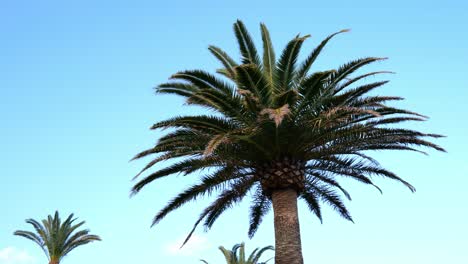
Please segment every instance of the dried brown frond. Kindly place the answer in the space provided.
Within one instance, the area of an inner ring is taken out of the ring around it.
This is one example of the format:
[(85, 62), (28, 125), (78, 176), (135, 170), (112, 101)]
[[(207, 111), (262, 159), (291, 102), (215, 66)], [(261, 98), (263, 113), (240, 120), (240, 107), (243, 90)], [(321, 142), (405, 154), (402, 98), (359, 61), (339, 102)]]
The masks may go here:
[(228, 137), (227, 134), (217, 134), (219, 135), (215, 135), (208, 143), (203, 153), (203, 154), (205, 157), (211, 155), (216, 149), (220, 144), (228, 141)]
[(290, 112), (289, 106), (290, 105), (286, 104), (281, 107), (276, 109), (269, 108), (263, 109), (260, 113), (260, 115), (268, 115), (269, 118), (275, 122), (277, 128), (279, 126), (286, 116), (290, 114), (291, 110)]

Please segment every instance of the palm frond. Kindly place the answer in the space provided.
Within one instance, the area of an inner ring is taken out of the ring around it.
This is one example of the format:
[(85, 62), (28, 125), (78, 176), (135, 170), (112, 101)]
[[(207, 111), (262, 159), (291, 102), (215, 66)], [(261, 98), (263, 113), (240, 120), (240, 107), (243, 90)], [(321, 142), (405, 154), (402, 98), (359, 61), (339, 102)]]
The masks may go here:
[(14, 235), (23, 237), (28, 239), (34, 242), (39, 245), (43, 250), (44, 247), (44, 242), (41, 238), (41, 237), (34, 233), (29, 231), (25, 231), (19, 230), (14, 232)]
[(203, 116), (188, 116), (171, 118), (171, 119), (159, 122), (153, 125), (150, 129), (157, 129), (164, 128), (162, 129), (171, 128), (187, 128), (207, 133), (211, 133), (228, 132), (233, 129), (239, 128), (232, 122), (224, 118), (215, 116)]
[(250, 208), (250, 222), (248, 234), (249, 238), (252, 238), (258, 229), (258, 228), (261, 223), (263, 218), (270, 210), (271, 206), (271, 202), (268, 197), (264, 195), (263, 191), (261, 187), (257, 187), (257, 189), (253, 198), (251, 207)]
[(349, 29), (344, 29), (329, 36), (320, 43), (313, 51), (304, 61), (298, 69), (297, 72), (297, 82), (300, 83), (305, 79), (309, 70), (321, 52), (322, 50), (331, 39), (335, 36), (341, 33), (348, 32), (349, 32)]
[(246, 177), (238, 180), (234, 183), (225, 191), (219, 195), (215, 202), (210, 205), (211, 211), (206, 217), (204, 225), (205, 229), (210, 229), (218, 217), (227, 209), (240, 202), (245, 196), (255, 182), (255, 177)]
[(261, 65), (259, 57), (255, 46), (251, 37), (242, 21), (238, 20), (237, 21), (234, 25), (234, 30), (242, 56), (242, 62), (245, 64), (251, 64)]
[(344, 89), (350, 85), (362, 79), (372, 76), (380, 74), (394, 74), (394, 72), (388, 71), (375, 71), (377, 72), (372, 72), (360, 75), (360, 76), (355, 77), (348, 80), (344, 83), (340, 85), (335, 89), (335, 93), (337, 93)]
[(237, 65), (237, 63), (225, 52), (221, 49), (215, 46), (210, 45), (208, 49), (223, 65), (226, 72), (226, 76), (232, 80), (236, 79), (235, 78), (235, 73), (234, 69)]
[(171, 212), (177, 209), (185, 204), (198, 198), (202, 196), (209, 195), (214, 191), (222, 190), (227, 187), (226, 185), (231, 181), (239, 178), (244, 175), (237, 173), (233, 167), (225, 167), (220, 169), (216, 172), (211, 175), (204, 176), (201, 181), (201, 182), (190, 187), (184, 191), (179, 194), (168, 203), (155, 217), (153, 221), (152, 225), (155, 225)]
[(285, 48), (282, 53), (277, 64), (278, 81), (276, 89), (280, 92), (287, 91), (292, 87), (292, 83), (294, 79), (295, 70), (295, 66), (298, 56), (300, 50), (303, 43), (310, 35), (307, 35), (302, 37), (297, 37), (290, 41)]
[(205, 224), (204, 222), (205, 229), (209, 229), (214, 223), (217, 218), (227, 209), (235, 204), (240, 202), (244, 197), (248, 191), (252, 186), (254, 180), (253, 176), (248, 178), (240, 179), (238, 182), (233, 184), (229, 187), (222, 193), (218, 197), (215, 201), (205, 208), (193, 226), (192, 230), (188, 234), (181, 247), (182, 247), (187, 243), (202, 220), (205, 219)]
[(268, 84), (269, 82), (269, 87), (273, 88), (275, 78), (276, 74), (276, 62), (274, 49), (270, 38), (270, 34), (266, 26), (262, 23), (260, 26), (261, 28), (261, 32), (263, 44), (263, 67), (264, 73), (267, 78)]
[(309, 186), (310, 188), (316, 195), (319, 198), (325, 203), (331, 206), (331, 208), (338, 212), (340, 216), (349, 221), (353, 222), (352, 218), (341, 199), (333, 190), (326, 186), (318, 184), (310, 184)]
[[(249, 110), (254, 112), (262, 105), (269, 105), (272, 100), (271, 89), (261, 70), (258, 65), (252, 64), (244, 64), (236, 67), (236, 80), (239, 87), (238, 91), (246, 100), (250, 100), (250, 103), (255, 107), (249, 107)], [(248, 92), (241, 92), (246, 91)]]
[(214, 158), (209, 157), (203, 159), (197, 158), (189, 159), (179, 162), (150, 174), (136, 183), (132, 188), (131, 195), (135, 195), (137, 193), (148, 184), (158, 179), (171, 175), (178, 173), (188, 174), (192, 172), (200, 169), (204, 169), (208, 167), (214, 167), (224, 165), (220, 161)]
[(302, 192), (301, 193), (299, 197), (303, 199), (306, 203), (310, 211), (317, 216), (321, 223), (323, 222), (321, 211), (321, 207), (317, 196), (311, 190), (307, 188)]
[(330, 79), (328, 86), (330, 87), (334, 87), (341, 81), (360, 68), (364, 66), (377, 61), (381, 61), (386, 59), (388, 58), (368, 57), (367, 58), (363, 58), (355, 60), (352, 61), (345, 64), (338, 68), (336, 72)]
[(262, 248), (257, 251), (258, 247), (249, 257), (250, 263), (255, 264), (264, 264), (270, 260), (264, 261), (266, 262), (258, 263), (258, 262), (260, 258), (263, 254), (264, 253), (269, 250), (274, 250), (274, 247), (272, 246), (267, 246)]

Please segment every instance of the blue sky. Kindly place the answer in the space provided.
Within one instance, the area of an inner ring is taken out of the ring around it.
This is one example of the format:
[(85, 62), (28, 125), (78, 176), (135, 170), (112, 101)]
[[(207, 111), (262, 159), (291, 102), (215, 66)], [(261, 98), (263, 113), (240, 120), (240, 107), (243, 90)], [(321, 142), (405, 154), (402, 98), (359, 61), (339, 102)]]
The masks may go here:
[(232, 54), (238, 54), (231, 26), (238, 18), (243, 20), (259, 44), (259, 22), (267, 23), (277, 50), (298, 33), (313, 35), (303, 48), (303, 56), (328, 34), (350, 27), (352, 32), (338, 36), (324, 51), (317, 65), (317, 70), (338, 66), (346, 61), (363, 56), (382, 56), (390, 59), (368, 68), (395, 71), (390, 83), (380, 90), (381, 94), (402, 96), (408, 99), (400, 104), (431, 117), (430, 121), (411, 126), (421, 130), (444, 134), (449, 137), (436, 141), (448, 150), (446, 154), (429, 151), (429, 156), (406, 153), (375, 153), (381, 163), (415, 185), (418, 191), (413, 194), (399, 184), (386, 180), (378, 181), (384, 192), (384, 196), (370, 188), (346, 181), (354, 201), (347, 203), (356, 223), (347, 223), (329, 210), (325, 210), (324, 223), (320, 224), (303, 206), (299, 209), (305, 263), (427, 263), (467, 263), (468, 219), (465, 191), (468, 184), (468, 164), (466, 153), (468, 81), (466, 77), (468, 54), (466, 3), (462, 1), (338, 1), (315, 3), (311, 1), (131, 1), (63, 1), (39, 1), (5, 0), (0, 3), (0, 119), (2, 123), (0, 133), (0, 165), (2, 172), (0, 187), (0, 264), (23, 264), (46, 263), (42, 251), (30, 241), (11, 235), (16, 229), (30, 229), (23, 220), (30, 218), (42, 219), (57, 209), (64, 215), (74, 212), (95, 233), (102, 237), (104, 241), (79, 248), (65, 259), (63, 263), (198, 263), (200, 257), (217, 264), (224, 260), (216, 247), (246, 241), (248, 249), (274, 244), (271, 213), (266, 219), (253, 240), (247, 240), (247, 203), (225, 214), (207, 234), (200, 229), (191, 245), (179, 252), (174, 247), (191, 227), (194, 219), (208, 199), (183, 208), (153, 228), (149, 228), (152, 217), (173, 195), (196, 180), (196, 176), (167, 178), (149, 187), (133, 198), (128, 198), (132, 178), (145, 162), (127, 162), (137, 152), (151, 146), (160, 134), (148, 129), (155, 121), (194, 110), (183, 106), (179, 98), (154, 95), (152, 88), (179, 70), (198, 68), (213, 71), (219, 66), (206, 49), (209, 44), (220, 46)]

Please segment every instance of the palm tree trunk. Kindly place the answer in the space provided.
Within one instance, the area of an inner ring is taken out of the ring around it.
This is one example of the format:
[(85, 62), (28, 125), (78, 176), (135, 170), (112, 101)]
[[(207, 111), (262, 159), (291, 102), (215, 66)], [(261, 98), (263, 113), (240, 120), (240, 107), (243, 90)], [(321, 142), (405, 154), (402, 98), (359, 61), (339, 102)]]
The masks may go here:
[(297, 192), (292, 189), (286, 189), (273, 191), (271, 197), (273, 206), (274, 214), (275, 242), (275, 264), (303, 264), (298, 214), (297, 205)]
[(56, 258), (51, 258), (49, 262), (49, 264), (59, 264), (59, 260), (55, 259)]

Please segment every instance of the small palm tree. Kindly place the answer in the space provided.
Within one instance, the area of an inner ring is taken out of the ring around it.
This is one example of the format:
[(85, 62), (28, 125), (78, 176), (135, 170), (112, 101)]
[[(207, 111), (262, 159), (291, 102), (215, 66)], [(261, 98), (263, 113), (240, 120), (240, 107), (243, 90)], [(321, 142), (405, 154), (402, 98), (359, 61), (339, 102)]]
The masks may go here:
[[(263, 262), (259, 262), (260, 257), (265, 251), (270, 250), (274, 250), (273, 246), (269, 246), (261, 248), (257, 248), (251, 253), (247, 259), (245, 253), (245, 243), (240, 243), (242, 244), (237, 244), (233, 246), (232, 250), (228, 250), (222, 246), (218, 247), (223, 254), (225, 258), (227, 264), (266, 264), (269, 260)], [(201, 260), (204, 264), (210, 264), (205, 260)]]
[(14, 232), (14, 235), (21, 236), (31, 240), (38, 244), (42, 249), (48, 258), (49, 260), (49, 264), (59, 264), (62, 259), (71, 251), (77, 247), (94, 241), (99, 241), (102, 239), (98, 236), (89, 234), (89, 230), (82, 230), (78, 231), (76, 230), (86, 222), (83, 221), (74, 225), (74, 223), (77, 218), (73, 218), (74, 214), (70, 214), (66, 220), (62, 223), (57, 210), (53, 218), (50, 214), (47, 219), (43, 219), (41, 223), (33, 219), (27, 219), (26, 222), (32, 225), (37, 233), (19, 230)]

